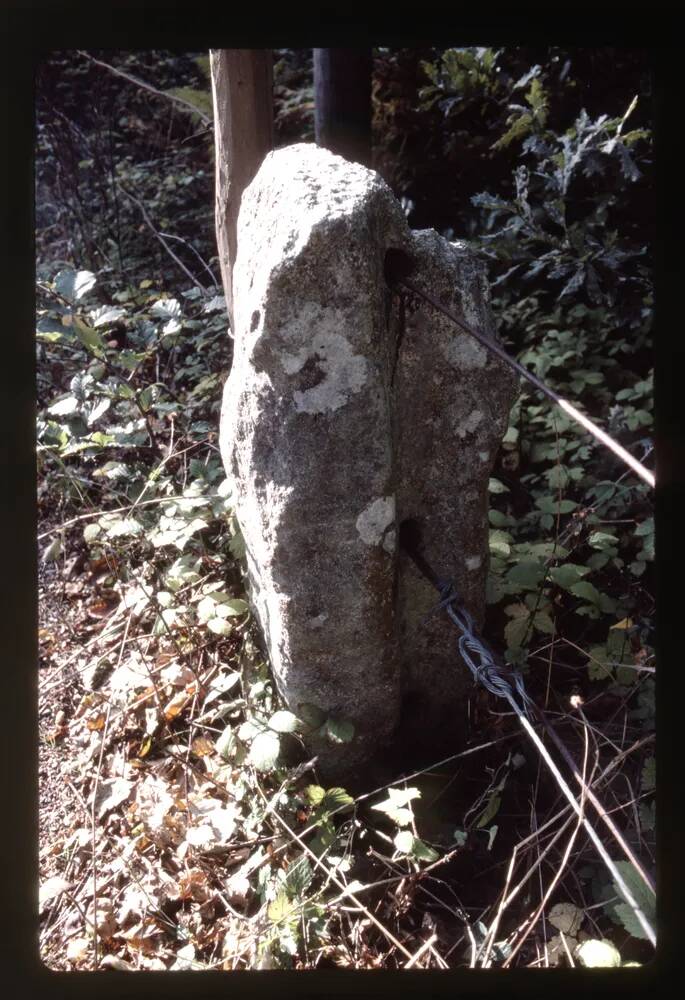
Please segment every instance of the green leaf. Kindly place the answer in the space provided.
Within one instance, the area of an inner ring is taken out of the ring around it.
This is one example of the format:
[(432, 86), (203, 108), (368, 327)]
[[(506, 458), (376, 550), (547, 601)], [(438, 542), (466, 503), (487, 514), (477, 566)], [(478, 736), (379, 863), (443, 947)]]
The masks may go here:
[(43, 563), (48, 563), (57, 561), (61, 555), (62, 549), (61, 535), (57, 534), (51, 543), (44, 550), (42, 558)]
[(601, 595), (594, 586), (587, 581), (582, 581), (568, 588), (573, 595), (589, 601), (598, 608), (601, 603)]
[(275, 899), (269, 905), (267, 909), (267, 916), (272, 923), (277, 924), (287, 922), (297, 917), (297, 911), (287, 892), (284, 887), (278, 894)]
[(555, 584), (569, 591), (589, 572), (588, 567), (570, 563), (567, 563), (550, 569), (550, 577)]
[(320, 809), (325, 812), (329, 812), (353, 805), (354, 799), (341, 787), (333, 787), (326, 790), (325, 794), (320, 803)]
[(433, 862), (439, 859), (440, 855), (432, 848), (423, 842), (420, 838), (414, 837), (411, 849), (411, 854), (419, 861)]
[(335, 843), (336, 835), (335, 829), (331, 822), (326, 819), (321, 825), (316, 836), (312, 841), (310, 847), (315, 854), (320, 855), (331, 846)]
[(90, 318), (95, 328), (113, 323), (125, 316), (127, 311), (124, 308), (115, 306), (103, 306), (90, 311)]
[(70, 269), (66, 269), (59, 272), (54, 279), (54, 286), (56, 291), (64, 298), (71, 302), (75, 302), (81, 298), (93, 288), (96, 282), (96, 276), (91, 272), (86, 270), (76, 271)]
[(405, 807), (412, 799), (419, 798), (421, 794), (419, 790), (415, 788), (403, 789), (391, 788), (388, 789), (388, 795), (386, 799), (371, 808), (383, 812), (399, 826), (405, 826), (410, 824), (413, 818), (413, 813), (411, 809)]
[(322, 726), (326, 718), (326, 713), (315, 704), (303, 702), (297, 705), (299, 717), (308, 727), (316, 729)]
[(234, 731), (232, 727), (228, 726), (218, 738), (215, 745), (216, 752), (225, 760), (229, 759), (236, 745), (236, 739)]
[(401, 830), (396, 835), (394, 839), (394, 844), (397, 850), (403, 854), (408, 855), (411, 853), (414, 840), (414, 836), (410, 830)]
[(296, 731), (301, 725), (300, 720), (292, 713), (285, 710), (281, 710), (272, 715), (268, 722), (268, 726), (276, 732), (283, 733), (291, 733)]
[(517, 617), (508, 622), (504, 630), (505, 640), (508, 648), (513, 649), (521, 647), (529, 630), (529, 616), (524, 617)]
[(510, 541), (512, 536), (508, 533), (497, 529), (489, 531), (489, 547), (491, 552), (504, 556), (508, 556), (511, 551)]
[(510, 569), (506, 576), (508, 581), (513, 584), (517, 584), (522, 587), (537, 590), (545, 575), (545, 568), (539, 561), (523, 561)]
[(602, 551), (611, 551), (617, 548), (618, 544), (618, 540), (614, 535), (600, 531), (595, 531), (590, 534), (588, 542), (592, 547)]
[(75, 316), (73, 322), (73, 328), (76, 335), (80, 342), (92, 353), (99, 357), (105, 354), (105, 347), (101, 337), (94, 329)]
[(495, 824), (490, 827), (488, 831), (488, 842), (486, 846), (489, 852), (492, 848), (493, 844), (498, 831), (498, 825)]
[(107, 537), (114, 538), (134, 536), (142, 534), (144, 531), (143, 525), (134, 518), (121, 518), (114, 516), (103, 515), (99, 521)]
[(277, 734), (269, 731), (265, 731), (258, 734), (254, 739), (250, 747), (249, 760), (259, 771), (267, 771), (272, 770), (275, 765), (280, 753), (280, 741)]
[(619, 967), (621, 963), (621, 955), (611, 942), (604, 940), (590, 939), (579, 944), (575, 953), (580, 960), (582, 965), (589, 968), (606, 968)]
[[(654, 927), (656, 914), (654, 897), (642, 880), (631, 863), (627, 861), (617, 861), (615, 865), (634, 899), (649, 923)], [(638, 939), (646, 939), (646, 935), (631, 906), (626, 902), (615, 904), (614, 911), (615, 916), (629, 934)], [(616, 895), (623, 899), (623, 895), (614, 881), (613, 886)]]
[(326, 795), (326, 790), (321, 786), (311, 784), (305, 790), (305, 794), (311, 804), (315, 806), (321, 804)]
[(230, 634), (233, 628), (231, 624), (224, 619), (219, 617), (213, 617), (206, 621), (208, 630), (217, 635), (224, 636)]
[(48, 412), (54, 415), (61, 416), (69, 415), (78, 411), (80, 406), (79, 402), (73, 395), (69, 395), (48, 406)]
[(539, 498), (535, 501), (536, 505), (543, 513), (550, 514), (562, 514), (569, 513), (577, 508), (578, 503), (568, 500), (557, 500), (557, 498), (550, 496)]
[(238, 737), (243, 741), (248, 741), (254, 739), (259, 734), (265, 731), (263, 725), (260, 724), (253, 719), (248, 719), (242, 723), (238, 731)]
[(587, 667), (588, 671), (588, 675), (591, 680), (602, 680), (613, 676), (613, 672), (611, 667), (607, 666), (607, 652), (605, 646), (597, 646), (590, 649), (588, 655), (589, 657)]
[(645, 762), (642, 770), (641, 779), (641, 790), (645, 792), (653, 790), (656, 786), (656, 761), (654, 756), (650, 756)]
[(508, 487), (495, 478), (490, 478), (488, 488), (490, 493), (497, 494), (501, 494), (509, 491), (509, 487)]
[[(209, 92), (188, 87), (177, 87), (166, 90), (165, 93), (179, 98), (194, 107), (203, 120), (211, 119), (213, 114), (213, 106), (212, 97)], [(193, 114), (192, 108), (185, 109), (190, 113)]]
[(542, 633), (553, 635), (555, 632), (555, 623), (549, 614), (544, 611), (540, 611), (535, 614), (533, 622), (535, 628)]
[(584, 910), (572, 903), (568, 902), (561, 902), (554, 905), (549, 912), (547, 919), (555, 928), (565, 934), (575, 937), (579, 931), (585, 915)]
[(501, 803), (501, 796), (498, 794), (493, 794), (490, 798), (485, 807), (475, 821), (475, 827), (479, 829), (487, 825), (492, 820), (499, 810)]
[(496, 528), (501, 528), (510, 524), (512, 520), (509, 516), (495, 509), (491, 508), (488, 513), (489, 520), (491, 525)]
[(302, 855), (290, 864), (286, 872), (284, 887), (287, 893), (290, 898), (301, 898), (311, 882), (313, 878), (313, 870), (308, 858)]
[(648, 831), (654, 831), (656, 824), (656, 816), (655, 809), (656, 803), (652, 801), (648, 803), (644, 802), (640, 804), (639, 813), (640, 824), (643, 830)]
[(84, 539), (88, 545), (89, 544), (94, 541), (101, 532), (101, 526), (97, 523), (91, 523), (84, 528), (83, 535)]
[(239, 616), (249, 611), (249, 605), (245, 600), (239, 599), (232, 599), (227, 601), (221, 602), (223, 607), (227, 609), (227, 614), (233, 616)]
[(640, 537), (649, 535), (654, 533), (654, 517), (649, 517), (637, 526), (635, 531), (635, 535)]
[(346, 743), (351, 741), (354, 735), (354, 724), (345, 720), (329, 717), (326, 721), (323, 727), (324, 733), (331, 742), (336, 743)]

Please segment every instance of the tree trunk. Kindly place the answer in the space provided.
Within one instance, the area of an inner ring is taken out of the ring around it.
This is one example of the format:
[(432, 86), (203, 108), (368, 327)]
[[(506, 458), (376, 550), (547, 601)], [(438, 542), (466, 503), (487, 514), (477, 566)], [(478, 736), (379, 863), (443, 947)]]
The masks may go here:
[(371, 96), (372, 50), (357, 48), (314, 48), (315, 131), (317, 144), (352, 161), (371, 167)]
[(223, 49), (210, 52), (215, 131), (216, 186), (215, 195), (215, 224), (222, 279), (231, 329), (234, 330), (232, 276), (237, 250), (237, 222), (242, 193), (255, 176), (265, 156), (273, 147), (273, 105), (272, 101), (273, 57), (271, 49)]

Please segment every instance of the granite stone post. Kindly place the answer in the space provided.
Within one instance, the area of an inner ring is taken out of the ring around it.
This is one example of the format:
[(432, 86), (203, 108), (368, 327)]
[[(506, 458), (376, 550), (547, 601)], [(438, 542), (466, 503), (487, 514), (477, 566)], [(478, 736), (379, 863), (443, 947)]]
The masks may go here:
[(464, 245), (447, 241), (431, 230), (411, 232), (398, 202), (378, 174), (311, 144), (298, 144), (268, 154), (241, 199), (233, 280), (235, 339), (233, 367), (223, 393), (221, 448), (245, 542), (251, 604), (261, 626), (275, 681), (291, 712), (308, 714), (312, 705), (328, 716), (354, 723), (354, 738), (339, 745), (316, 733), (306, 738), (324, 773), (340, 777), (357, 771), (383, 747), (402, 739), (437, 747), (458, 746), (463, 733), (466, 693), (473, 682), (457, 652), (458, 631), (441, 612), (426, 619), (438, 596), (399, 547), (399, 526), (407, 521), (435, 571), (454, 580), (477, 623), (482, 620), (488, 557), (487, 486), (515, 389), (515, 376), (479, 344), (426, 303), (390, 288), (384, 276), (388, 250), (400, 251), (413, 270), (411, 277), (480, 330), (494, 337), (484, 270)]

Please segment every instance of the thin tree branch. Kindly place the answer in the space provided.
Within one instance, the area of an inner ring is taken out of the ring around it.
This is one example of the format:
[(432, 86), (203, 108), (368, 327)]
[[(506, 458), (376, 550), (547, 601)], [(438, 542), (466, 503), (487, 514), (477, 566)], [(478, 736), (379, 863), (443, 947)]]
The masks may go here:
[(199, 116), (205, 125), (212, 126), (212, 119), (193, 104), (175, 95), (159, 90), (151, 85), (121, 70), (90, 55), (82, 50), (77, 50), (78, 54), (93, 63), (124, 79), (130, 83), (159, 97), (176, 104), (187, 111), (191, 111)]

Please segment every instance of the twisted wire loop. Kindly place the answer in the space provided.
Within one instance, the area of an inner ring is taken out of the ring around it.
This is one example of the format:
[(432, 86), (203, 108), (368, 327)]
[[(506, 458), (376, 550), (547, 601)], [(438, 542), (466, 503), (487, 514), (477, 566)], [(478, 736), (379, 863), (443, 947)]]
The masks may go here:
[(528, 705), (531, 700), (525, 689), (521, 671), (505, 667), (501, 664), (497, 663), (492, 652), (483, 642), (476, 633), (473, 619), (460, 599), (457, 591), (450, 582), (440, 586), (441, 598), (439, 607), (444, 607), (449, 617), (458, 627), (462, 633), (458, 641), (458, 648), (461, 656), (471, 672), (476, 683), (480, 683), (491, 693), (498, 697), (505, 698), (517, 712), (521, 712), (528, 716)]

